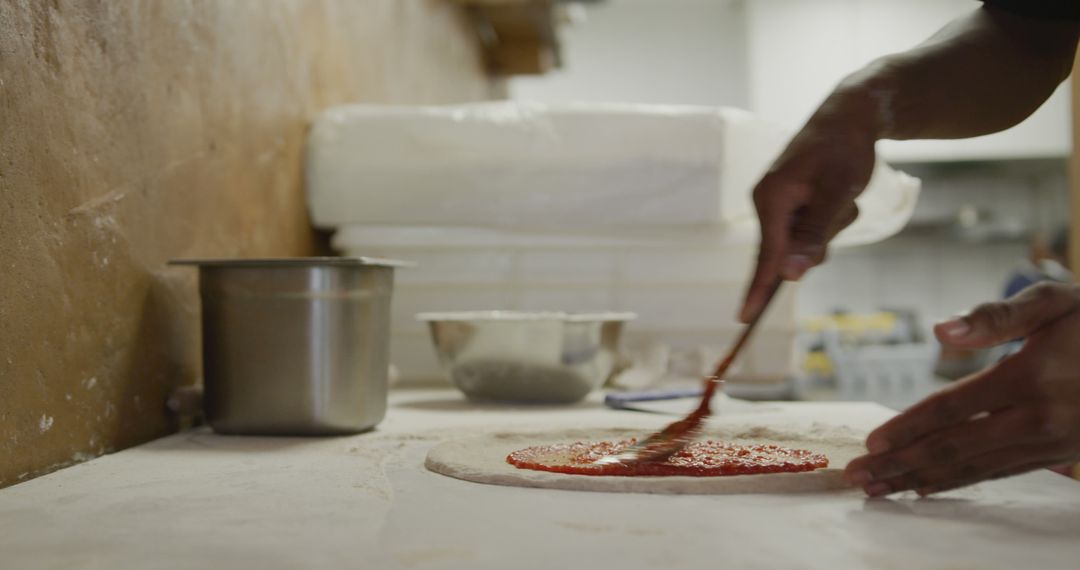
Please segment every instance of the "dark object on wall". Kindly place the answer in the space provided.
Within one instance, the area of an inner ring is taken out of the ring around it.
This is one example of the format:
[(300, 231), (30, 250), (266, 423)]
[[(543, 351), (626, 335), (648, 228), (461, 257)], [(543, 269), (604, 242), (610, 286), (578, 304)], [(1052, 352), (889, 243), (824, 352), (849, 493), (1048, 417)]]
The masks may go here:
[(489, 73), (496, 76), (531, 75), (543, 74), (562, 66), (562, 59), (557, 32), (557, 3), (553, 0), (455, 0), (466, 6), (480, 43), (483, 47), (484, 62)]

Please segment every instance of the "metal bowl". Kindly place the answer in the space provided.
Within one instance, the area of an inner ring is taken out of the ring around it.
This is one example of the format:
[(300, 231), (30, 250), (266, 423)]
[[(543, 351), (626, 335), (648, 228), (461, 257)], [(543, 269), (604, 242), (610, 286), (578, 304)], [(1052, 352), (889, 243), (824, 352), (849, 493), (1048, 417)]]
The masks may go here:
[(216, 432), (228, 434), (293, 435), (325, 435), (362, 432), (381, 422), (387, 406), (387, 385), (389, 314), (394, 269), (407, 263), (373, 258), (290, 258), (286, 259), (243, 259), (177, 260), (170, 264), (198, 266), (202, 306), (203, 356), (206, 419)]
[(444, 370), (454, 384), (470, 399), (511, 403), (570, 403), (582, 400), (587, 394), (600, 387), (611, 375), (616, 360), (618, 340), (625, 323), (637, 317), (631, 313), (572, 314), (551, 312), (490, 311), (485, 312), (420, 313), (417, 319), (428, 323), (436, 351)]

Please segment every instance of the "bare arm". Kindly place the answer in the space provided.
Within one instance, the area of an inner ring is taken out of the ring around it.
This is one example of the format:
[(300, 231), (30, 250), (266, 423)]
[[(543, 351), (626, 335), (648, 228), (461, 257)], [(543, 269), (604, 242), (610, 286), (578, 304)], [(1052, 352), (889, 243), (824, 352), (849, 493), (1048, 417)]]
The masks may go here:
[(874, 142), (881, 139), (962, 138), (998, 132), (1019, 123), (1037, 109), (1070, 73), (1080, 31), (1080, 24), (1025, 18), (997, 9), (985, 7), (955, 21), (921, 45), (909, 51), (883, 58), (847, 77), (823, 103), (755, 188), (754, 199), (761, 223), (762, 238), (756, 270), (740, 317), (747, 321), (760, 310), (766, 290), (778, 276), (793, 281), (824, 260), (828, 242), (857, 217), (854, 199), (867, 185), (875, 162)]
[(909, 51), (883, 58), (845, 80), (837, 90), (837, 97), (862, 97), (876, 116), (871, 118), (878, 139), (948, 139), (972, 137), (997, 132), (1016, 125), (1040, 107), (1072, 70), (1080, 24), (1030, 19), (991, 8), (983, 8), (953, 22), (921, 45)]

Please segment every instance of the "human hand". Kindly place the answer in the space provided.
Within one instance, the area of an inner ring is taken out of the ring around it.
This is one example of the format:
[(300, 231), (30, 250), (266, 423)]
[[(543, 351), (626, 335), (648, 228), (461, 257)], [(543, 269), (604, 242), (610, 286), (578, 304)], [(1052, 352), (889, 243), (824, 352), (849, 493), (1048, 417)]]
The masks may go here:
[(858, 212), (854, 199), (863, 191), (870, 179), (875, 163), (876, 120), (872, 103), (864, 97), (838, 93), (829, 98), (794, 138), (754, 189), (753, 196), (761, 227), (761, 239), (756, 268), (739, 318), (746, 323), (761, 310), (770, 286), (779, 277), (789, 280), (798, 280), (812, 267), (824, 261), (828, 242), (857, 218)]
[(925, 495), (1080, 459), (1080, 288), (1072, 285), (1040, 283), (1005, 301), (981, 305), (965, 316), (936, 325), (935, 334), (943, 344), (964, 348), (988, 347), (1025, 336), (1026, 342), (1020, 351), (926, 399), (876, 429), (867, 439), (868, 454), (851, 461), (845, 471), (845, 478), (874, 497), (911, 489)]

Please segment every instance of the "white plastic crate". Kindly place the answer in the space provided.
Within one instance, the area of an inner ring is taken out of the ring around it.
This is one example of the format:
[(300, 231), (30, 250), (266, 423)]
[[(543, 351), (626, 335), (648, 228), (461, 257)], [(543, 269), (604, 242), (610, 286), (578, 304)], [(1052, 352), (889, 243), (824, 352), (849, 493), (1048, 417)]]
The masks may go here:
[(836, 331), (825, 331), (824, 337), (826, 352), (833, 366), (838, 394), (844, 400), (873, 401), (900, 411), (931, 393), (939, 387), (933, 375), (933, 368), (940, 347), (934, 342), (885, 345), (854, 346), (842, 343)]
[[(348, 227), (334, 236), (334, 245), (347, 255), (366, 254), (418, 261), (418, 267), (400, 273), (396, 283), (392, 311), (391, 357), (405, 382), (428, 382), (442, 377), (424, 325), (413, 318), (419, 312), (486, 310), (549, 310), (579, 312), (632, 311), (640, 318), (626, 327), (624, 345), (630, 350), (660, 344), (672, 347), (673, 367), (686, 369), (686, 359), (697, 359), (702, 370), (712, 366), (737, 332), (735, 316), (753, 262), (753, 249), (745, 244), (701, 243), (683, 234), (625, 233), (618, 236), (553, 236), (471, 228), (443, 228), (437, 233), (416, 228), (380, 227)], [(794, 374), (795, 286), (787, 286), (776, 299), (736, 373), (743, 381), (777, 382)]]
[(461, 284), (465, 285), (482, 284), (502, 284), (514, 279), (517, 263), (516, 255), (507, 251), (477, 249), (465, 251), (455, 251), (451, 256), (443, 251), (435, 251), (410, 248), (391, 248), (372, 251), (382, 251), (387, 255), (399, 255), (417, 264), (406, 271), (395, 272), (395, 282), (402, 286), (433, 284)]
[(604, 251), (580, 251), (566, 250), (560, 251), (543, 250), (539, 251), (519, 251), (514, 254), (517, 263), (518, 271), (515, 280), (520, 283), (561, 285), (568, 284), (597, 284), (602, 285), (614, 282), (623, 271), (616, 256)]
[(419, 330), (409, 331), (396, 330), (391, 334), (390, 345), (390, 361), (399, 370), (399, 382), (404, 384), (429, 383), (449, 384), (449, 380), (443, 374), (428, 331), (425, 327)]
[[(317, 227), (338, 228), (354, 224), (438, 225), (607, 231), (713, 226), (748, 244), (757, 238), (751, 190), (793, 133), (745, 111), (721, 107), (600, 103), (556, 104), (494, 102), (453, 106), (346, 105), (327, 109), (316, 118), (308, 137), (305, 161), (305, 182), (311, 219)], [(836, 243), (870, 243), (896, 233), (911, 215), (920, 183), (878, 161), (867, 189), (857, 199), (862, 216), (837, 236)]]
[[(624, 333), (622, 348), (628, 357), (632, 354), (643, 354), (654, 344), (662, 344), (670, 350), (669, 372), (674, 376), (693, 377), (709, 373), (736, 337), (737, 330), (710, 332), (634, 329), (632, 322)], [(755, 332), (755, 339), (730, 372), (730, 379), (737, 382), (773, 384), (786, 381), (798, 373), (795, 338), (797, 334), (793, 331), (762, 329)], [(426, 328), (412, 331), (395, 331), (391, 337), (391, 361), (398, 369), (403, 383), (443, 383), (447, 381), (442, 372)]]
[[(670, 330), (628, 329), (624, 341), (628, 350), (642, 352), (653, 343), (661, 343), (671, 349), (670, 371), (674, 376), (693, 377), (711, 373), (717, 362), (725, 356), (726, 352), (741, 331), (737, 326), (723, 329), (698, 331)], [(793, 329), (771, 328), (764, 327), (755, 331), (753, 340), (729, 372), (730, 379), (738, 382), (771, 384), (787, 381), (798, 373), (797, 348), (796, 342), (797, 332)]]
[[(640, 285), (617, 282), (594, 284), (520, 284), (510, 282), (502, 284), (479, 283), (475, 284), (420, 285), (400, 284), (395, 288), (392, 321), (395, 326), (412, 329), (418, 326), (411, 319), (418, 312), (490, 310), (569, 311), (575, 312), (628, 311), (638, 313), (637, 328), (696, 331), (730, 327), (734, 324), (743, 293), (743, 283), (655, 284)], [(763, 328), (792, 327), (794, 318), (794, 286), (777, 296), (763, 323)]]
[[(707, 331), (731, 327), (736, 323), (737, 314), (742, 302), (745, 286), (745, 279), (738, 281), (658, 284), (619, 283), (614, 289), (614, 295), (620, 310), (634, 311), (639, 314), (638, 322), (642, 328), (666, 330)], [(762, 328), (795, 328), (795, 286), (789, 284), (775, 298), (762, 324)]]
[[(405, 381), (439, 376), (424, 327), (412, 319), (417, 312), (497, 309), (583, 311), (634, 311), (641, 316), (626, 331), (652, 342), (679, 345), (700, 334), (702, 350), (724, 350), (753, 260), (758, 232), (751, 199), (752, 186), (783, 147), (790, 134), (743, 111), (722, 108), (607, 104), (555, 105), (496, 103), (442, 107), (345, 106), (327, 110), (315, 121), (308, 141), (305, 171), (309, 208), (315, 226), (335, 228), (334, 247), (347, 255), (372, 255), (416, 261), (419, 267), (397, 273), (392, 320), (392, 358)], [(838, 236), (835, 244), (869, 243), (895, 233), (911, 215), (920, 184), (880, 163), (859, 202), (862, 217)], [(744, 362), (747, 377), (776, 379), (794, 370), (794, 294), (787, 290), (777, 301)]]

